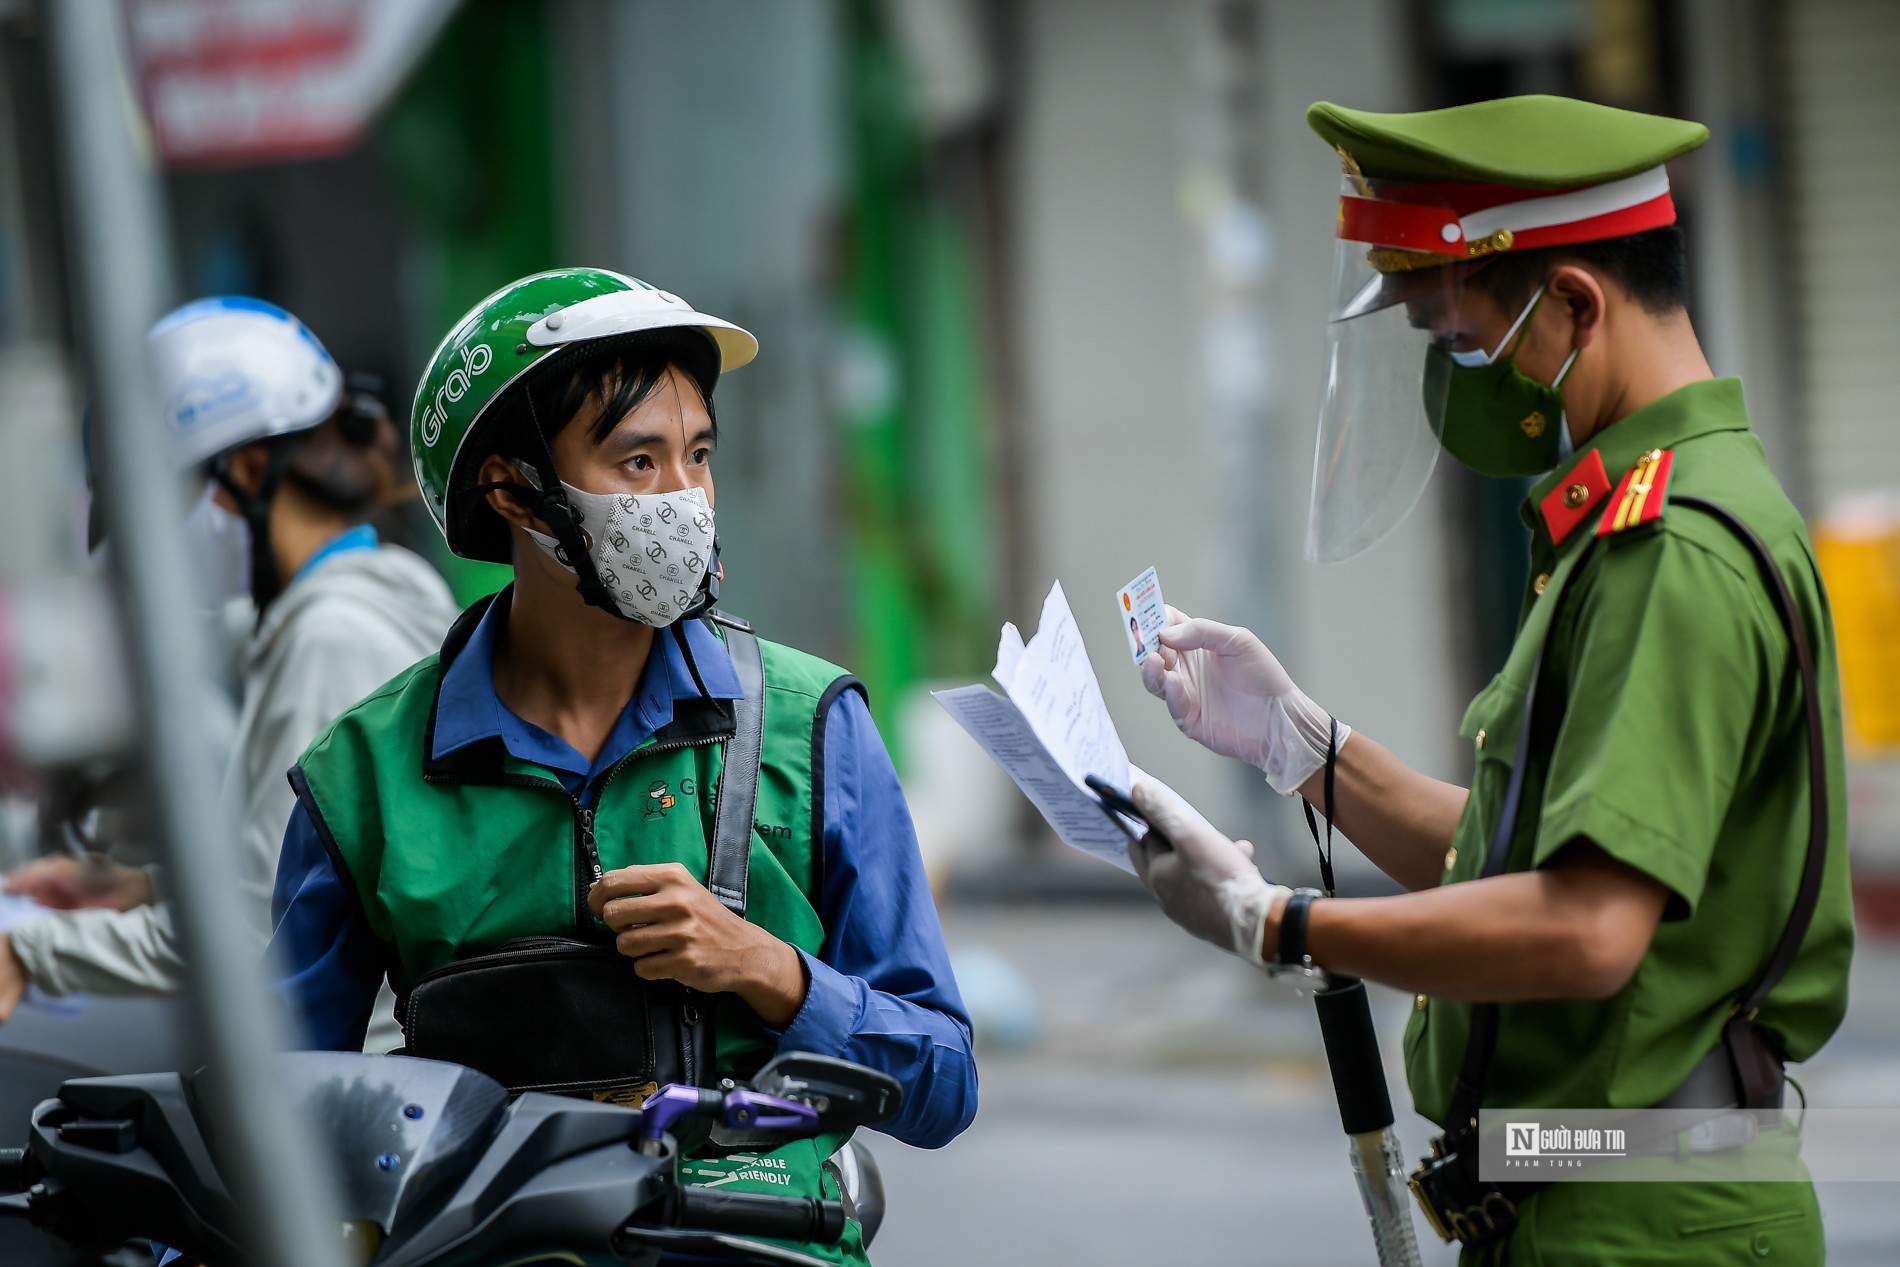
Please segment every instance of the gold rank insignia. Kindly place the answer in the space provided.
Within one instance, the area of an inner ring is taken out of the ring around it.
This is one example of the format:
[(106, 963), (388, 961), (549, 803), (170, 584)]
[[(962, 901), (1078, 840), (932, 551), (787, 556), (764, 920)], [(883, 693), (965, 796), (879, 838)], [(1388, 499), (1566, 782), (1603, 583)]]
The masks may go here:
[(1606, 536), (1660, 519), (1666, 506), (1669, 479), (1673, 463), (1673, 450), (1651, 450), (1643, 456), (1623, 478), (1612, 494), (1597, 529), (1597, 536)]

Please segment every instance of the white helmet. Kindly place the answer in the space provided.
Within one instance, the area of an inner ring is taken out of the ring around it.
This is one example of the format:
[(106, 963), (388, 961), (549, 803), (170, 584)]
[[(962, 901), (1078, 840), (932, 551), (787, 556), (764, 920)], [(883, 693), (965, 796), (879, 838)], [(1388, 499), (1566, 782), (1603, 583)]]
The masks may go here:
[(148, 336), (155, 379), (176, 444), (179, 466), (188, 470), (229, 449), (252, 441), (309, 429), (329, 418), (341, 401), (344, 380), (338, 365), (316, 337), (296, 317), (268, 302), (240, 296), (220, 296), (192, 302), (160, 319)]

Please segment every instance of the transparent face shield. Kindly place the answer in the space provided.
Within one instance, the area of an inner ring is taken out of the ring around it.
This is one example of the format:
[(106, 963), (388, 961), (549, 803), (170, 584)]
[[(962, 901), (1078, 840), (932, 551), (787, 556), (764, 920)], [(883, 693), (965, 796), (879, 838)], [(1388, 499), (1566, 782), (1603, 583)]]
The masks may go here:
[[(1455, 334), (1465, 268), (1466, 249), (1448, 236), (1457, 219), (1447, 210), (1435, 224), (1431, 208), (1405, 206), (1402, 221), (1385, 217), (1372, 184), (1350, 173), (1345, 183), (1325, 355), (1325, 380), (1317, 434), (1306, 546), (1307, 558), (1324, 563), (1350, 559), (1384, 538), (1416, 506), (1437, 461), (1447, 382), (1444, 374), (1427, 374), (1429, 346), (1447, 347)], [(1442, 233), (1447, 251), (1418, 250)]]

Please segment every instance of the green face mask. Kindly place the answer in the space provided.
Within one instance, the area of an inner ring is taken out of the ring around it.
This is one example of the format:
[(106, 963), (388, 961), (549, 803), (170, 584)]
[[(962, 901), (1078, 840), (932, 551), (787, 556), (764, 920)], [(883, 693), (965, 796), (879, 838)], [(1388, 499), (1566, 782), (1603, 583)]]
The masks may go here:
[[(1497, 477), (1533, 476), (1551, 470), (1567, 457), (1571, 447), (1564, 421), (1561, 385), (1579, 353), (1574, 349), (1551, 385), (1545, 386), (1523, 375), (1515, 365), (1516, 338), (1545, 293), (1541, 287), (1494, 351), (1452, 352), (1431, 345), (1427, 351), (1424, 375), (1424, 400), (1442, 447), (1461, 463), (1482, 474)], [(1433, 406), (1442, 400), (1442, 413)]]

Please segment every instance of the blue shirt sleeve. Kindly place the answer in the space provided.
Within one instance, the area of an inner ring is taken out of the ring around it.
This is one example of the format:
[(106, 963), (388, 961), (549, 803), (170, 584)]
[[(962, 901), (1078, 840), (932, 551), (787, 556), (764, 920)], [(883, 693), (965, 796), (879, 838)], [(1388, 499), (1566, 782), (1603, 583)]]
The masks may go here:
[(384, 971), (383, 947), (362, 917), (343, 877), (339, 874), (304, 803), (299, 799), (288, 820), (272, 896), (274, 931), (269, 953), (281, 976), (279, 991), (301, 1024), (304, 1044), (312, 1050), (360, 1051)]
[(891, 1074), (904, 1088), (901, 1114), (877, 1128), (916, 1147), (941, 1147), (963, 1131), (977, 1112), (977, 1082), (970, 1022), (956, 985), (904, 795), (891, 761), (860, 693), (846, 690), (832, 703), (826, 721), (822, 754), (824, 879), (820, 900), (826, 936), (818, 957), (803, 954), (810, 981), (805, 1005), (779, 1038), (780, 1050), (802, 1050), (844, 1058)]

